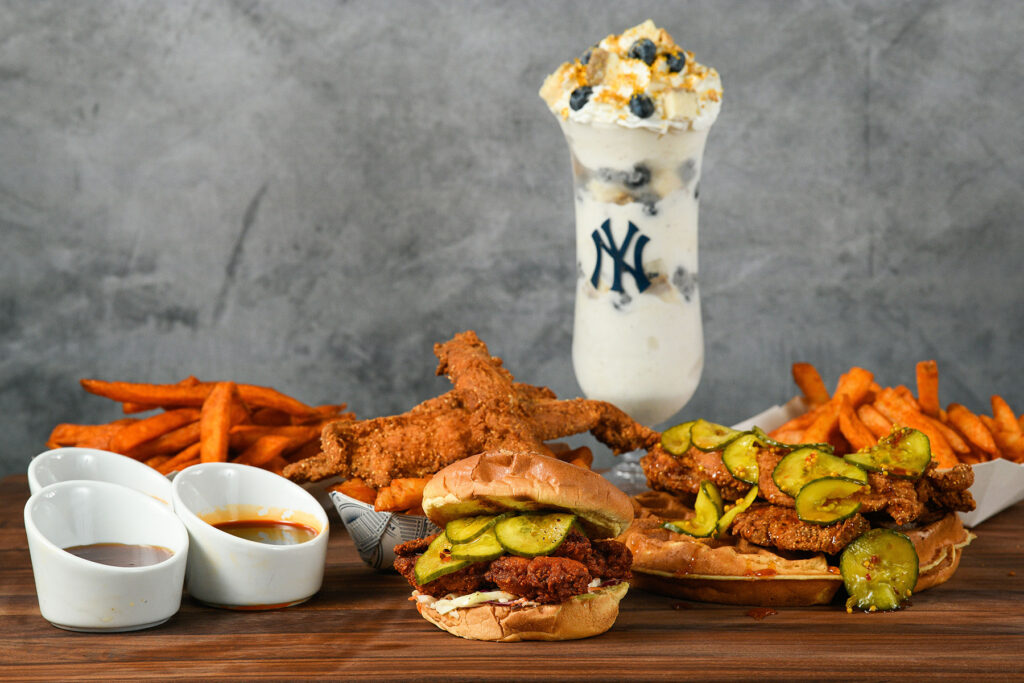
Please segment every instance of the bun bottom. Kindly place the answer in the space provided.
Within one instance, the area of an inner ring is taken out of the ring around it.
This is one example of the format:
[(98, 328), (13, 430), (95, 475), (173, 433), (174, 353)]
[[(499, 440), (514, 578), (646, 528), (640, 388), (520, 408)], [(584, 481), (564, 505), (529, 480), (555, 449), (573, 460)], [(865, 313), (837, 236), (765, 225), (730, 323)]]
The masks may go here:
[(634, 566), (632, 583), (638, 589), (694, 601), (727, 604), (771, 607), (778, 606), (806, 606), (830, 603), (843, 582), (839, 575), (819, 578), (748, 578), (742, 577), (702, 578), (665, 576), (647, 572)]
[(623, 582), (602, 590), (574, 597), (562, 604), (545, 604), (518, 608), (493, 604), (484, 604), (453, 610), (444, 614), (439, 613), (426, 603), (416, 602), (417, 609), (423, 618), (449, 633), (467, 639), (498, 642), (514, 642), (530, 640), (549, 641), (573, 640), (595, 636), (605, 632), (613, 625), (618, 615), (620, 601), (628, 590), (630, 584)]
[(973, 540), (974, 535), (965, 529), (956, 513), (949, 513), (942, 518), (929, 524), (915, 528), (902, 530), (912, 541), (919, 556), (920, 568), (918, 579), (912, 592), (917, 593), (945, 582), (951, 578), (958, 569), (963, 549)]

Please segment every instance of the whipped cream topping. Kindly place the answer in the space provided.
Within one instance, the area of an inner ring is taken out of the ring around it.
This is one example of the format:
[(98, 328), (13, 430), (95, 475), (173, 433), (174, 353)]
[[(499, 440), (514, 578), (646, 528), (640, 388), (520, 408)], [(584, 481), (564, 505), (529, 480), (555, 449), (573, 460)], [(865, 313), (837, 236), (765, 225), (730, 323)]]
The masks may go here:
[(579, 58), (563, 64), (545, 80), (539, 93), (555, 116), (582, 124), (618, 125), (630, 128), (644, 128), (664, 133), (668, 128), (702, 130), (711, 126), (719, 114), (722, 97), (721, 80), (716, 70), (698, 63), (692, 53), (681, 49), (667, 32), (648, 20), (617, 35), (609, 35)]

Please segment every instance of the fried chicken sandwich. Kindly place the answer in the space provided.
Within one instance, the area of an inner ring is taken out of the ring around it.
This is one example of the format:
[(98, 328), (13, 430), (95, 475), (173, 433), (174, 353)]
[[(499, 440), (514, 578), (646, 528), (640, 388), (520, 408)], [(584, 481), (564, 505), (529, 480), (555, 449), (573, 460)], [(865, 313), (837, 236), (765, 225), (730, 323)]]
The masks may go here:
[(633, 507), (628, 497), (599, 475), (587, 469), (532, 451), (495, 450), (466, 458), (441, 469), (426, 485), (422, 503), (426, 515), (444, 531), (430, 537), (395, 546), (395, 569), (413, 585), (413, 598), (420, 615), (440, 628), (463, 638), (492, 641), (563, 640), (585, 638), (603, 633), (612, 626), (618, 614), (618, 603), (627, 593), (632, 557), (627, 547), (612, 538), (623, 532), (633, 519)]

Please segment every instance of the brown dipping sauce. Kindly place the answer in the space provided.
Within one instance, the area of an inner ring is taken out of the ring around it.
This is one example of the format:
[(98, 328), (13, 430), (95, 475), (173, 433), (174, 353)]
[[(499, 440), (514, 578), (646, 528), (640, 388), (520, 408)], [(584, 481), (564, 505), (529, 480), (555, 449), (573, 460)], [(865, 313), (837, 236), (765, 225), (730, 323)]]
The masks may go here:
[(143, 567), (157, 564), (171, 557), (174, 553), (169, 549), (161, 546), (145, 545), (135, 545), (116, 543), (98, 543), (68, 547), (63, 550), (78, 557), (101, 564), (118, 567)]
[(236, 520), (214, 524), (215, 528), (243, 539), (271, 545), (294, 545), (306, 542), (317, 536), (317, 530), (307, 525), (291, 522), (259, 520)]

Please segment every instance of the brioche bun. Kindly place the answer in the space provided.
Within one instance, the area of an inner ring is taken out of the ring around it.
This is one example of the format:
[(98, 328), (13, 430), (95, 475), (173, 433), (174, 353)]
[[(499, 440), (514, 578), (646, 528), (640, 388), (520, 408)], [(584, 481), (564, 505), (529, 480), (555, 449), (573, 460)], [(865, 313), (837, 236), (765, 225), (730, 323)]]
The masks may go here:
[(576, 515), (590, 538), (611, 538), (619, 535), (628, 527), (633, 518), (633, 508), (629, 497), (596, 472), (534, 452), (497, 450), (465, 458), (442, 469), (427, 483), (423, 493), (423, 510), (433, 523), (443, 528), (447, 522), (463, 517), (514, 511), (567, 511)]
[(618, 615), (619, 603), (628, 590), (628, 583), (619, 583), (607, 588), (574, 597), (561, 604), (545, 604), (523, 607), (515, 607), (493, 604), (484, 604), (458, 609), (442, 614), (425, 602), (416, 601), (417, 610), (428, 621), (451, 634), (467, 639), (500, 642), (514, 642), (530, 640), (556, 641), (586, 638), (604, 633), (613, 625)]

